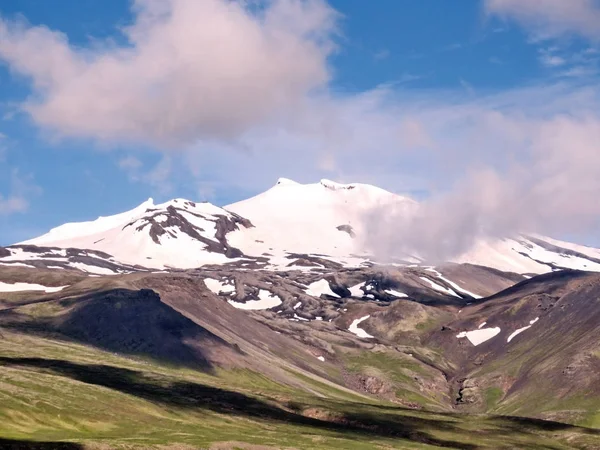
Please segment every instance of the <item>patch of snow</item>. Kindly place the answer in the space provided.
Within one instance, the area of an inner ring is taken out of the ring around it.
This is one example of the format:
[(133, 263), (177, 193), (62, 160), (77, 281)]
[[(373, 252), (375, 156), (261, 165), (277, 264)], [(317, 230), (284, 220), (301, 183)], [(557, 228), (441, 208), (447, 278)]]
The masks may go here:
[(155, 215), (154, 219), (157, 223), (161, 224), (167, 222), (169, 218), (168, 217), (168, 216), (164, 214), (160, 214), (156, 216)]
[(497, 335), (501, 332), (501, 327), (495, 327), (493, 328), (488, 328), (480, 329), (472, 331), (464, 331), (455, 336), (458, 338), (463, 338), (465, 337), (475, 346), (487, 341)]
[(528, 326), (523, 327), (513, 332), (507, 339), (507, 343), (508, 343), (515, 337), (522, 332), (528, 329), (535, 323), (539, 320), (539, 317), (536, 317), (536, 318), (530, 321)]
[(320, 356), (316, 358), (322, 362), (325, 362), (325, 358), (323, 356)]
[(310, 320), (299, 316), (295, 313), (294, 314), (294, 318), (301, 321), (308, 321)]
[(6, 263), (0, 262), (0, 265), (11, 267), (14, 266), (24, 267), (31, 268), (37, 268), (34, 266), (18, 262), (10, 263)]
[(314, 318), (316, 319), (314, 320), (318, 321), (322, 321), (323, 319), (322, 317), (318, 316)]
[(228, 294), (235, 293), (235, 286), (231, 284), (228, 284), (224, 282), (210, 278), (204, 278), (204, 282), (209, 290), (218, 295), (222, 292)]
[(101, 267), (86, 264), (78, 262), (69, 262), (69, 266), (82, 271), (85, 272), (98, 275), (115, 275), (119, 273), (117, 273), (109, 269)]
[(293, 307), (294, 311), (295, 310), (302, 306), (302, 302), (300, 301), (296, 303)]
[(477, 299), (481, 299), (483, 297), (481, 296), (473, 293), (463, 288), (462, 288), (454, 282), (446, 278), (439, 272), (433, 268), (430, 267), (425, 270), (435, 273), (438, 278), (444, 281), (454, 288), (457, 291), (461, 292), (470, 296)]
[(348, 329), (351, 332), (359, 337), (364, 338), (374, 338), (374, 336), (372, 336), (362, 329), (358, 327), (358, 325), (369, 318), (370, 318), (370, 314), (361, 318), (354, 320)]
[(406, 298), (409, 296), (406, 294), (392, 289), (388, 289), (384, 291), (387, 293), (393, 295), (400, 298)]
[(480, 329), (488, 323), (484, 321), (484, 322), (479, 325), (478, 329)]
[(363, 283), (359, 283), (359, 284), (349, 287), (348, 288), (348, 289), (353, 297), (358, 297), (360, 298), (364, 296), (364, 293), (362, 289), (359, 289), (365, 284)]
[(43, 291), (47, 293), (51, 293), (58, 292), (68, 287), (68, 286), (53, 287), (49, 287), (37, 284), (23, 283), (18, 282), (16, 283), (8, 283), (0, 282), (0, 292), (9, 292), (32, 291)]
[(339, 297), (339, 295), (335, 294), (331, 289), (328, 281), (324, 279), (311, 283), (306, 290), (307, 294), (315, 297), (319, 297), (324, 294), (335, 297)]
[(260, 289), (258, 294), (259, 300), (251, 300), (244, 303), (228, 300), (228, 303), (235, 307), (235, 308), (247, 310), (262, 310), (269, 309), (273, 308), (282, 304), (281, 299), (277, 296), (266, 290)]
[(61, 251), (51, 251), (45, 254), (55, 255), (55, 257), (45, 256), (42, 257), (40, 253), (34, 252), (27, 252), (20, 248), (10, 248), (11, 255), (2, 258), (3, 261), (27, 261), (43, 259), (45, 261), (55, 261), (64, 262), (65, 258), (61, 256)]
[(442, 292), (448, 295), (455, 296), (455, 297), (462, 298), (457, 294), (452, 289), (446, 288), (440, 285), (425, 277), (420, 277), (420, 279), (429, 283), (433, 289), (438, 290), (436, 291)]

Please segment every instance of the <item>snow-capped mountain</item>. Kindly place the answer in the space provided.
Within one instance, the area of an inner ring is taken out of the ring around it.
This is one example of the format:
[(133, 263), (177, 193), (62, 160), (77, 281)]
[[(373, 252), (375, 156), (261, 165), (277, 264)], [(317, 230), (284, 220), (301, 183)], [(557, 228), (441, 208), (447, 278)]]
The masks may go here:
[[(178, 268), (182, 269), (193, 268), (209, 264), (237, 263), (249, 265), (249, 261), (268, 269), (286, 269), (310, 265), (323, 268), (323, 261), (351, 267), (378, 262), (365, 243), (363, 222), (371, 209), (388, 210), (394, 214), (411, 214), (420, 206), (416, 201), (367, 184), (340, 184), (325, 179), (313, 184), (301, 184), (281, 178), (272, 188), (252, 198), (220, 208), (209, 203), (196, 203), (181, 198), (157, 205), (150, 199), (130, 211), (86, 222), (64, 224), (39, 237), (19, 244), (3, 260), (21, 261), (28, 253), (18, 246), (33, 246), (63, 249), (88, 249), (112, 256), (112, 260), (127, 265), (158, 269)], [(515, 238), (480, 241), (469, 252), (454, 259), (457, 263), (470, 263), (522, 274), (539, 274), (562, 268), (600, 271), (600, 250), (555, 240), (541, 236), (520, 236)], [(414, 256), (398, 255), (396, 264), (427, 264)], [(318, 259), (321, 263), (306, 264), (307, 259)], [(305, 264), (296, 264), (301, 258)]]
[(227, 233), (241, 227), (252, 227), (251, 223), (244, 218), (208, 203), (196, 203), (183, 199), (174, 199), (165, 203), (155, 205), (150, 199), (130, 211), (107, 217), (100, 217), (94, 221), (66, 224), (53, 229), (49, 233), (20, 244), (50, 247), (92, 249), (108, 253), (121, 263), (156, 268), (190, 268), (210, 264), (219, 264), (241, 256), (241, 251), (229, 245), (226, 238)]

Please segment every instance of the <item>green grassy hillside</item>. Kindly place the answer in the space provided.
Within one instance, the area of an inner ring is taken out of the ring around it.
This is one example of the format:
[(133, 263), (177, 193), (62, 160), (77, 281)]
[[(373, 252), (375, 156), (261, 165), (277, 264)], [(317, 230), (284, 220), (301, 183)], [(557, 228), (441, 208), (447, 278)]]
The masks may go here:
[(43, 442), (67, 441), (78, 445), (69, 448), (196, 448), (249, 448), (240, 443), (286, 448), (311, 449), (464, 448), (592, 448), (600, 437), (600, 432), (555, 423), (507, 417), (468, 416), (412, 410), (379, 402), (371, 401), (305, 378), (313, 393), (279, 384), (249, 370), (216, 370), (212, 373), (160, 364), (151, 360), (124, 357), (79, 344), (4, 331), (0, 340), (0, 436), (5, 439), (3, 445), (34, 441)]

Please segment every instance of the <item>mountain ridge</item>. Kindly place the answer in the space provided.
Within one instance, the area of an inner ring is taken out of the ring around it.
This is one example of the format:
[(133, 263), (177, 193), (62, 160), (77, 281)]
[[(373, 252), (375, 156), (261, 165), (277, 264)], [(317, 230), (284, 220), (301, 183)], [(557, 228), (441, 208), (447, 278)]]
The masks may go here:
[[(371, 185), (358, 183), (343, 184), (324, 179), (317, 183), (303, 184), (281, 177), (273, 187), (251, 198), (220, 207), (207, 202), (199, 203), (180, 198), (157, 204), (150, 198), (131, 210), (85, 222), (68, 223), (54, 228), (44, 235), (14, 245), (98, 250), (106, 253), (123, 263), (157, 269), (175, 268), (186, 269), (208, 264), (245, 263), (281, 270), (290, 263), (290, 255), (299, 254), (324, 258), (347, 267), (354, 267), (374, 263), (384, 264), (390, 260), (380, 260), (365, 243), (365, 220), (374, 208), (389, 210), (389, 214), (410, 216), (420, 205), (417, 201)], [(543, 273), (563, 268), (600, 271), (600, 250), (537, 235), (478, 240), (471, 249), (447, 262), (468, 263), (525, 274)], [(428, 264), (417, 256), (397, 254), (394, 259), (399, 264)]]

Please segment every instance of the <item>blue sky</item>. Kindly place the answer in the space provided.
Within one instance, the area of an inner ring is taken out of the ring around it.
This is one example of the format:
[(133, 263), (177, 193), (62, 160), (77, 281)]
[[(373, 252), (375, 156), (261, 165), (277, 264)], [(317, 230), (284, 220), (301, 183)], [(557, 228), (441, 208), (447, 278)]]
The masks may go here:
[(598, 245), (598, 207), (591, 204), (598, 192), (598, 93), (600, 44), (600, 5), (595, 0), (464, 0), (380, 0), (282, 1), (245, 7), (218, 0), (169, 0), (164, 2), (116, 0), (14, 0), (0, 5), (0, 246), (38, 235), (64, 222), (85, 220), (130, 209), (150, 197), (160, 201), (179, 196), (223, 205), (259, 193), (284, 176), (308, 183), (322, 178), (370, 183), (437, 204), (446, 199), (467, 212), (448, 229), (450, 233), (467, 219), (500, 233), (525, 228)]

